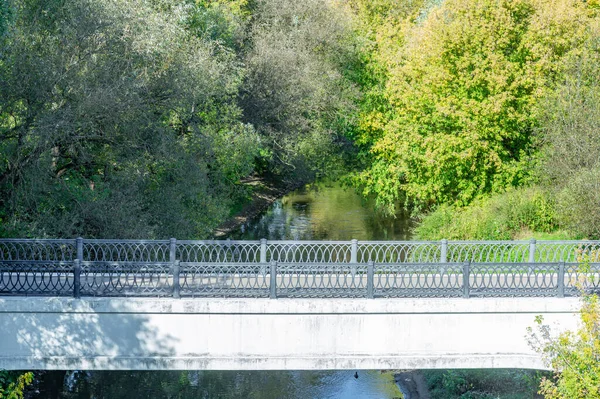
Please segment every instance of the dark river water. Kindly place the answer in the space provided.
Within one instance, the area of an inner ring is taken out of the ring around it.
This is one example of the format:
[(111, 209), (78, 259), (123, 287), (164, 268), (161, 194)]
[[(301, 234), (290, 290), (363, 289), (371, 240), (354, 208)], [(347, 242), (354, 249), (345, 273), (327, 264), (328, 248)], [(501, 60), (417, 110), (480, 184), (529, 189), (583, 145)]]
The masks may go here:
[[(359, 371), (358, 378), (354, 378), (354, 371), (190, 371), (118, 372), (100, 371), (102, 372), (54, 374), (54, 378), (65, 380), (60, 398), (104, 398), (108, 399), (151, 398), (178, 398), (277, 399), (309, 399), (313, 398), (332, 399), (389, 399), (402, 397), (401, 392), (394, 382), (394, 376), (391, 372), (369, 371)], [(39, 397), (49, 398), (49, 388), (42, 387), (43, 392)]]
[(324, 183), (305, 187), (290, 193), (274, 203), (262, 216), (243, 226), (239, 231), (232, 234), (230, 238), (249, 239), (258, 239), (262, 238), (273, 239), (306, 240), (349, 240), (353, 239), (364, 240), (407, 240), (411, 238), (410, 228), (415, 224), (407, 215), (400, 213), (393, 217), (385, 217), (375, 211), (375, 207), (372, 202), (364, 200), (351, 189), (345, 189), (338, 184), (327, 184)]
[[(394, 381), (394, 373), (377, 371), (358, 371), (358, 378), (354, 377), (355, 370), (347, 371), (264, 371), (242, 372), (229, 371), (133, 372), (47, 373), (42, 379), (40, 397), (84, 398), (106, 399), (123, 398), (230, 398), (284, 399), (393, 399), (402, 397), (402, 393)], [(345, 190), (336, 184), (319, 184), (292, 192), (273, 204), (264, 214), (232, 234), (229, 238), (246, 239), (308, 239), (347, 240), (355, 238), (361, 240), (401, 240), (410, 238), (410, 220), (400, 215), (395, 218), (385, 218), (375, 213), (373, 204), (364, 201), (353, 190)]]

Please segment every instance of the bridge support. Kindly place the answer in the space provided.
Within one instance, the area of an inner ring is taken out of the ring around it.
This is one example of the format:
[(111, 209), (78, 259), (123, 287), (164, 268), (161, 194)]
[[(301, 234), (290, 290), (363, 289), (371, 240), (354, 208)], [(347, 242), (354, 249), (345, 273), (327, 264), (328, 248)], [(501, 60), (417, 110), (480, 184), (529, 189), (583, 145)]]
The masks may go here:
[(541, 314), (555, 332), (577, 328), (578, 298), (392, 299), (158, 299), (130, 298), (13, 298), (0, 298), (0, 369), (76, 369), (101, 370), (215, 369), (226, 370), (312, 369), (411, 369), (434, 368), (545, 368), (540, 358), (526, 345), (526, 327), (534, 325), (534, 317)]

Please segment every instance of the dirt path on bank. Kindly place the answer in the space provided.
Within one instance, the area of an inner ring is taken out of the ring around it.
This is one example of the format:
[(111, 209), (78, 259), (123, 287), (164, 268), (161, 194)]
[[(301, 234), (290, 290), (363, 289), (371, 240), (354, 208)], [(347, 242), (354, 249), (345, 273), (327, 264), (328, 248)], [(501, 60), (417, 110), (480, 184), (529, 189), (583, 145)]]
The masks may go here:
[(215, 238), (222, 238), (228, 235), (250, 220), (254, 218), (264, 211), (279, 198), (292, 191), (304, 185), (303, 182), (294, 183), (290, 182), (278, 183), (269, 182), (259, 177), (250, 177), (242, 183), (252, 188), (252, 194), (249, 200), (238, 213), (227, 220), (216, 229), (213, 234)]
[(430, 399), (430, 397), (424, 377), (420, 370), (409, 370), (405, 371), (401, 371), (394, 374), (395, 381), (404, 395), (404, 399)]

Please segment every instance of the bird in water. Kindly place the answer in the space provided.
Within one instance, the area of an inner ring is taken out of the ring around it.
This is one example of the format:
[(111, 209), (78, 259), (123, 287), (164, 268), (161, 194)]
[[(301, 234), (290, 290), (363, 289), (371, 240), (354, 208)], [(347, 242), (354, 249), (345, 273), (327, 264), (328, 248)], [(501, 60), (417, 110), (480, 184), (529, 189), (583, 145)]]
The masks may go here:
[(358, 379), (358, 374), (359, 373), (355, 372), (354, 377), (356, 379)]

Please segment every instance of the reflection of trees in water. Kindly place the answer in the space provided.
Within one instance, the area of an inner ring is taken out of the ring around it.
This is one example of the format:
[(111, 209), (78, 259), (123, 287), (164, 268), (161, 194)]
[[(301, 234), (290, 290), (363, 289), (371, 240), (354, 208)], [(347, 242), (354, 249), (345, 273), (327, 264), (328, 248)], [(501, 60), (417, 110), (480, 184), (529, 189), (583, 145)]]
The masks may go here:
[(287, 195), (270, 207), (263, 215), (246, 226), (243, 233), (237, 234), (235, 238), (254, 239), (266, 238), (274, 240), (279, 239), (349, 240), (355, 238), (361, 240), (397, 240), (408, 239), (411, 222), (407, 214), (399, 214), (395, 217), (385, 217), (377, 212), (371, 202), (365, 200), (351, 189), (345, 189), (338, 184), (326, 184), (315, 185), (297, 190)]
[[(109, 371), (75, 372), (76, 378), (70, 378), (71, 372), (56, 372), (41, 372), (39, 397), (47, 398), (74, 399), (166, 398), (173, 399), (217, 398), (222, 399), (287, 399), (332, 398), (354, 399), (377, 398), (391, 399), (400, 397), (400, 392), (394, 381), (392, 373), (381, 373), (377, 371), (362, 371), (358, 380), (353, 377), (354, 371), (345, 371)], [(64, 386), (60, 394), (55, 388)], [(71, 380), (72, 384), (66, 384), (66, 380)]]
[[(40, 380), (40, 397), (48, 398), (57, 397), (71, 399), (167, 398), (206, 398), (243, 399), (250, 398), (273, 399), (300, 397), (296, 391), (296, 386), (293, 372), (274, 371), (270, 372), (251, 371), (247, 372), (229, 371), (92, 371), (94, 372), (79, 373), (72, 386), (68, 388), (64, 382), (65, 372), (51, 372), (42, 374)], [(65, 388), (59, 396), (54, 396), (52, 390), (59, 384)]]

